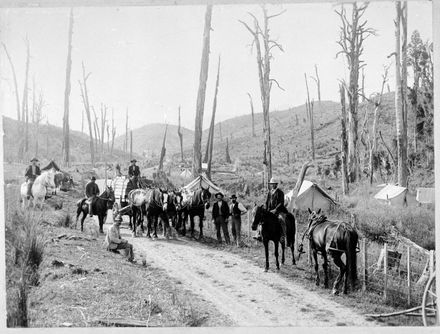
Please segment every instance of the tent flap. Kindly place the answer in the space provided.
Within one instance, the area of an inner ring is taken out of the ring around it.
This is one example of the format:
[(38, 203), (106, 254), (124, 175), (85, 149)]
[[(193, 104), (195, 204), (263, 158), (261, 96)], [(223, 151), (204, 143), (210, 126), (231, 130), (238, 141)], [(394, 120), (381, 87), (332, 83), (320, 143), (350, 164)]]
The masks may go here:
[(188, 191), (194, 191), (201, 188), (201, 187), (205, 188), (209, 188), (209, 191), (212, 193), (222, 192), (223, 193), (222, 189), (217, 186), (207, 178), (206, 173), (205, 175), (204, 173), (200, 175), (195, 179), (185, 186), (183, 188)]

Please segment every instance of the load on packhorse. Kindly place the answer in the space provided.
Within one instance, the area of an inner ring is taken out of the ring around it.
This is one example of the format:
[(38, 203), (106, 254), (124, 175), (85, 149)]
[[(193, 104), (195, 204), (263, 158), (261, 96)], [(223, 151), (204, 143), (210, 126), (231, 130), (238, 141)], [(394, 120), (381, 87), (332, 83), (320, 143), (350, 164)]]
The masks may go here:
[[(320, 209), (316, 212), (309, 209), (309, 221), (308, 226), (303, 235), (302, 240), (307, 236), (314, 260), (316, 276), (316, 286), (320, 283), (318, 271), (318, 264), (317, 255), (321, 254), (324, 261), (323, 265), (324, 273), (324, 287), (328, 289), (328, 265), (327, 252), (333, 259), (334, 263), (338, 266), (340, 271), (334, 283), (332, 293), (339, 294), (339, 286), (343, 278), (343, 293), (347, 294), (347, 284), (349, 279), (354, 290), (357, 279), (356, 257), (358, 242), (358, 235), (355, 229), (348, 223), (340, 221), (330, 221), (322, 214)], [(345, 265), (340, 257), (345, 253), (346, 261)], [(302, 241), (298, 251), (302, 253)]]

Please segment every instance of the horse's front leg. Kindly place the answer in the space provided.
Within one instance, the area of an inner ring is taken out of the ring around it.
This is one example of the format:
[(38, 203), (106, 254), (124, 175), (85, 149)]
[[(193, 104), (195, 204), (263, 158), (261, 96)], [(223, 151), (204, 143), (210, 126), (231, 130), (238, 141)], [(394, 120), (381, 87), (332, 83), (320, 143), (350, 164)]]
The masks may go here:
[(153, 238), (158, 238), (157, 233), (158, 220), (158, 216), (154, 216), (153, 219), (153, 226), (154, 230), (153, 234)]
[(313, 247), (312, 253), (315, 265), (314, 266), (315, 271), (316, 275), (316, 286), (319, 286), (320, 281), (319, 276), (319, 274), (318, 269), (319, 271), (318, 263), (317, 250), (314, 248)]
[(189, 216), (190, 218), (190, 226), (191, 238), (195, 237), (194, 236), (194, 228), (195, 230), (194, 218), (196, 217), (190, 214)]
[[(278, 245), (279, 247), (278, 242), (279, 241), (274, 241), (275, 254), (276, 262), (276, 266), (277, 270), (280, 270), (279, 258)], [(284, 251), (283, 253), (283, 258), (284, 256)]]
[(199, 240), (202, 240), (203, 238), (203, 222), (204, 216), (203, 213), (200, 217), (199, 215), (199, 232), (200, 230), (199, 236)]
[(266, 261), (265, 268), (265, 272), (268, 272), (269, 268), (269, 241), (264, 239), (263, 238), (263, 242), (265, 250), (265, 257)]
[(281, 245), (282, 255), (281, 263), (284, 265), (285, 261), (285, 242), (280, 242)]
[(104, 217), (100, 215), (98, 215), (99, 227), (99, 233), (104, 233), (103, 229), (104, 221)]
[(151, 216), (149, 215), (147, 215), (147, 237), (150, 238), (151, 238)]
[(87, 216), (87, 212), (86, 214), (83, 210), (83, 216), (81, 218), (81, 232), (83, 232), (83, 227), (85, 219)]

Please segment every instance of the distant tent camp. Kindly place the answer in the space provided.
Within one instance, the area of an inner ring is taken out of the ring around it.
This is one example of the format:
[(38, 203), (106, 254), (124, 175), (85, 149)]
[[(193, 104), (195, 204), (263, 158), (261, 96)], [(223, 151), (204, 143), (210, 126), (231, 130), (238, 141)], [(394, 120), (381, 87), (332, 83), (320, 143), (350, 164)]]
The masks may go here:
[(385, 201), (388, 205), (402, 206), (407, 204), (407, 200), (406, 197), (408, 190), (407, 188), (388, 184), (382, 188), (374, 197), (374, 198), (379, 200), (381, 201)]
[(61, 173), (61, 170), (56, 163), (52, 160), (51, 160), (48, 165), (40, 169), (43, 171), (48, 170), (49, 170), (53, 168), (57, 171), (60, 171)]
[(224, 193), (220, 188), (213, 183), (207, 178), (206, 173), (205, 175), (204, 173), (200, 175), (195, 179), (185, 186), (183, 188), (187, 190), (188, 191), (193, 191), (201, 188), (201, 187), (205, 188), (209, 187), (209, 191), (213, 194), (220, 192)]
[(285, 206), (291, 213), (294, 208), (303, 210), (307, 210), (309, 208), (313, 210), (317, 210), (320, 209), (324, 211), (328, 211), (332, 206), (336, 205), (336, 203), (332, 197), (323, 189), (317, 184), (310, 181), (304, 180), (298, 193), (295, 203), (297, 207), (294, 207), (294, 203), (292, 200), (293, 190), (289, 191), (285, 196)]
[(423, 204), (434, 204), (435, 202), (435, 188), (417, 188), (417, 192), (416, 199), (418, 203)]

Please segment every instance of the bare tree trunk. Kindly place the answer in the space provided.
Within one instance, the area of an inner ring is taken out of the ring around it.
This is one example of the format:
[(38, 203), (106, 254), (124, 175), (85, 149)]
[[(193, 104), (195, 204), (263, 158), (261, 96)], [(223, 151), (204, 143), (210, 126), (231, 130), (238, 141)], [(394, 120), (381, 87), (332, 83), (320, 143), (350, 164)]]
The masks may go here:
[(125, 134), (125, 144), (124, 151), (126, 155), (128, 151), (128, 107), (126, 110), (126, 124), (125, 131), (126, 129)]
[(183, 145), (183, 134), (181, 130), (181, 108), (179, 105), (178, 112), (178, 128), (177, 132), (179, 137), (180, 147), (181, 158), (181, 162), (184, 162)]
[(348, 144), (347, 139), (346, 119), (347, 119), (346, 113), (345, 94), (345, 89), (343, 85), (340, 85), (341, 110), (341, 163), (342, 185), (343, 195), (347, 195), (349, 191), (349, 183), (347, 167)]
[(98, 151), (99, 147), (100, 138), (100, 134), (98, 122), (98, 118), (94, 108), (93, 105), (91, 108), (93, 112), (94, 116), (94, 124), (95, 142), (95, 151), (97, 155), (98, 159), (100, 159), (100, 155)]
[(107, 153), (111, 152), (110, 151), (110, 125), (108, 122), (106, 125), (107, 141)]
[(252, 137), (256, 137), (255, 130), (255, 126), (254, 113), (254, 109), (252, 97), (249, 92), (247, 94), (249, 97), (250, 104), (251, 110), (252, 126)]
[(7, 56), (8, 60), (10, 64), (13, 77), (15, 93), (16, 100), (17, 116), (17, 120), (19, 121), (21, 120), (20, 113), (21, 108), (20, 105), (20, 101), (18, 87), (16, 74), (14, 65), (12, 61), (12, 59), (4, 43), (2, 43), (3, 48)]
[(68, 49), (66, 67), (65, 91), (64, 94), (64, 106), (63, 129), (64, 155), (64, 162), (68, 167), (70, 163), (70, 140), (69, 109), (69, 101), (71, 89), (71, 82), (70, 82), (72, 59), (71, 58), (72, 43), (73, 25), (73, 9), (71, 9), (70, 14), (69, 22), (68, 45)]
[(403, 114), (402, 117), (403, 121), (402, 138), (403, 147), (402, 162), (403, 160), (402, 169), (404, 170), (403, 175), (402, 186), (407, 187), (408, 183), (408, 122), (407, 118), (408, 114), (408, 82), (407, 84), (408, 76), (407, 67), (408, 63), (407, 44), (407, 40), (408, 8), (407, 1), (402, 1), (402, 16), (401, 20), (402, 28), (402, 56), (401, 54), (402, 62), (401, 68), (402, 72), (402, 110)]
[(214, 129), (215, 123), (215, 117), (217, 105), (217, 97), (219, 84), (220, 66), (220, 55), (219, 57), (218, 64), (218, 68), (216, 82), (214, 98), (213, 104), (212, 115), (209, 134), (210, 135), (209, 140), (207, 159), (207, 174), (208, 178), (211, 178), (211, 169), (213, 153), (214, 132), (215, 128)]
[(305, 74), (304, 72), (307, 95), (306, 108), (309, 120), (310, 120), (311, 143), (312, 154), (312, 158), (313, 162), (315, 159), (315, 155), (314, 136), (314, 131), (313, 112), (313, 102), (310, 101), (309, 90), (307, 78), (306, 72)]
[(111, 155), (113, 155), (114, 146), (114, 142), (116, 134), (116, 129), (114, 123), (114, 112), (112, 108), (112, 136), (111, 151)]
[(362, 75), (361, 86), (361, 90), (362, 102), (365, 102), (366, 98), (365, 93), (365, 74), (364, 67), (362, 67)]
[(315, 73), (316, 77), (311, 76), (313, 77), (312, 78), (315, 82), (317, 86), (317, 90), (319, 105), (319, 112), (322, 113), (321, 95), (320, 79), (319, 77), (317, 65), (316, 64), (314, 65), (315, 69)]
[(405, 145), (406, 141), (404, 138), (406, 134), (405, 123), (405, 112), (403, 102), (403, 91), (401, 55), (401, 23), (403, 12), (402, 3), (396, 0), (396, 7), (395, 34), (396, 42), (395, 59), (396, 75), (395, 73), (396, 81), (395, 106), (396, 111), (397, 153), (397, 183), (405, 188), (407, 182), (406, 149)]
[(161, 172), (163, 171), (163, 165), (164, 159), (166, 152), (166, 140), (168, 124), (167, 123), (165, 129), (164, 134), (163, 141), (161, 149), (160, 159), (159, 164), (158, 171)]
[(204, 30), (203, 37), (203, 46), (201, 62), (201, 66), (197, 99), (194, 140), (193, 151), (192, 173), (194, 177), (198, 176), (201, 172), (202, 156), (201, 148), (203, 120), (206, 86), (208, 76), (210, 40), (211, 21), (212, 13), (212, 4), (208, 4), (206, 9)]
[(86, 75), (84, 63), (82, 63), (82, 65), (83, 83), (79, 82), (81, 91), (82, 98), (87, 117), (89, 129), (90, 154), (91, 156), (91, 163), (94, 167), (95, 161), (95, 150), (94, 148), (92, 127), (93, 127), (91, 118), (89, 101), (88, 96), (87, 84), (87, 80), (90, 75), (90, 72)]
[(232, 162), (229, 152), (229, 141), (227, 136), (226, 139), (226, 163), (230, 163), (228, 164), (232, 163)]
[(130, 132), (130, 162), (133, 158), (133, 134), (131, 129)]
[(107, 119), (107, 106), (101, 104), (101, 137), (100, 135), (101, 143), (101, 152), (104, 153), (104, 146), (105, 130)]
[(29, 136), (29, 129), (28, 125), (29, 121), (28, 98), (28, 82), (29, 72), (30, 52), (30, 48), (29, 41), (30, 40), (26, 39), (26, 56), (25, 75), (25, 79), (23, 95), (22, 100), (22, 119), (24, 123), (24, 143), (21, 155), (22, 160), (24, 158), (24, 154), (28, 152)]

